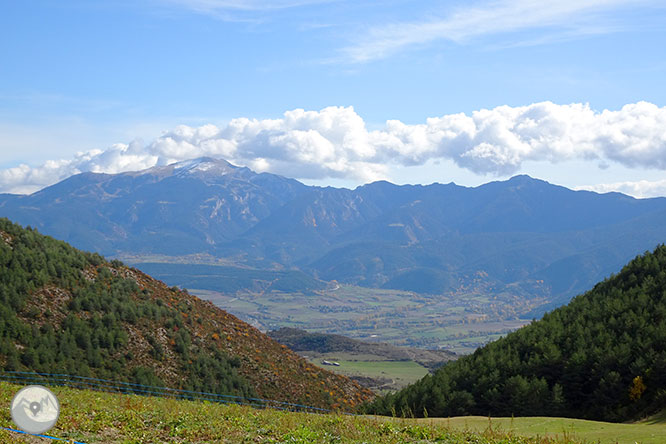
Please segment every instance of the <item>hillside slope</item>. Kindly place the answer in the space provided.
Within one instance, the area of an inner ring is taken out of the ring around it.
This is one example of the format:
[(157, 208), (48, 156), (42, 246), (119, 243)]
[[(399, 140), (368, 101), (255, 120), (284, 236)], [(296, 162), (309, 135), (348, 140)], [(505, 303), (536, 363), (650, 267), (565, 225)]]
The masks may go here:
[(371, 407), (371, 411), (388, 414), (394, 411), (408, 415), (451, 416), (472, 414), (498, 416), (539, 415), (562, 416), (620, 421), (642, 417), (663, 409), (666, 403), (666, 246), (661, 245), (653, 252), (635, 258), (616, 275), (598, 284), (590, 291), (573, 299), (569, 304), (545, 315), (542, 319), (481, 348), (473, 354), (446, 365), (434, 374), (397, 393), (376, 401)]
[(0, 367), (6, 370), (23, 370), (91, 376), (202, 391), (261, 397), (316, 406), (349, 409), (374, 395), (348, 379), (315, 367), (246, 323), (204, 301), (176, 288), (170, 288), (139, 271), (125, 266), (118, 261), (107, 262), (99, 255), (79, 251), (62, 242), (16, 225), (5, 219), (0, 219)]

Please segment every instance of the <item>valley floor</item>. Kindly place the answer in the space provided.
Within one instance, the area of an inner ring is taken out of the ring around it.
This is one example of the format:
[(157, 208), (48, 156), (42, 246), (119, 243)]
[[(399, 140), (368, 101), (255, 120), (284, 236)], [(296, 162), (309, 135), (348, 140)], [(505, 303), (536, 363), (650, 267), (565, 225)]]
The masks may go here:
[[(61, 413), (56, 427), (48, 433), (54, 436), (89, 443), (244, 443), (367, 443), (390, 444), (404, 443), (542, 444), (580, 444), (588, 442), (615, 443), (661, 443), (666, 433), (666, 423), (662, 422), (623, 425), (571, 420), (542, 418), (493, 419), (489, 429), (488, 418), (472, 417), (464, 418), (411, 420), (363, 416), (308, 414), (270, 410), (257, 410), (249, 407), (195, 402), (127, 395), (109, 394), (57, 387), (53, 389), (61, 404)], [(45, 443), (56, 442), (0, 430), (0, 443)], [(19, 386), (0, 382), (0, 404), (8, 406)], [(0, 409), (0, 426), (13, 428), (8, 407)], [(543, 438), (547, 434), (553, 438)]]
[[(460, 354), (472, 353), (475, 349), (529, 323), (528, 319), (520, 319), (520, 315), (529, 312), (544, 302), (540, 297), (527, 300), (512, 296), (492, 297), (480, 292), (441, 296), (422, 295), (409, 292), (340, 285), (337, 289), (321, 291), (315, 296), (297, 293), (235, 293), (231, 294), (202, 289), (193, 286), (187, 287), (191, 293), (220, 307), (263, 331), (287, 327), (299, 328), (310, 332), (331, 333), (371, 342), (384, 342), (396, 345), (424, 348), (442, 348)], [(168, 276), (157, 274), (158, 278), (169, 282)]]

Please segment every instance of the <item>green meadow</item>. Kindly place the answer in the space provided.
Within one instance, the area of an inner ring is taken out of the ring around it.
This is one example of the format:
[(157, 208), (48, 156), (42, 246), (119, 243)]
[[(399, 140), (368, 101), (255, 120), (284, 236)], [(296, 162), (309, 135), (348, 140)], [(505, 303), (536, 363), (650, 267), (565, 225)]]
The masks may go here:
[(635, 423), (612, 423), (562, 418), (540, 417), (504, 418), (492, 418), (473, 416), (444, 419), (422, 419), (417, 421), (422, 424), (435, 425), (444, 425), (453, 430), (463, 430), (477, 432), (491, 431), (513, 435), (549, 437), (559, 439), (566, 437), (592, 443), (611, 444), (662, 444), (666, 442), (666, 419), (665, 414)]
[[(255, 409), (247, 406), (227, 405), (129, 395), (111, 394), (55, 387), (53, 391), (61, 402), (61, 412), (57, 425), (47, 433), (56, 437), (88, 443), (116, 443), (127, 444), (150, 443), (288, 443), (316, 444), (321, 443), (376, 443), (383, 444), (416, 443), (525, 444), (581, 443), (575, 440), (556, 440), (511, 436), (501, 432), (476, 432), (450, 429), (444, 424), (421, 424), (414, 420), (352, 416), (340, 414), (317, 414)], [(52, 441), (0, 430), (0, 443), (44, 443)], [(0, 382), (0, 401), (7, 407), (19, 386)], [(0, 426), (13, 428), (9, 408), (0, 410)]]
[[(52, 436), (89, 443), (119, 443), (123, 444), (158, 443), (289, 443), (315, 444), (319, 443), (392, 444), (406, 443), (479, 444), (522, 444), (649, 443), (663, 443), (666, 436), (666, 422), (659, 418), (636, 424), (616, 424), (555, 418), (536, 418), (492, 419), (477, 417), (442, 419), (404, 419), (336, 414), (315, 414), (269, 410), (258, 410), (247, 406), (226, 405), (129, 395), (111, 394), (57, 387), (52, 389), (61, 402), (61, 413), (57, 425), (48, 433)], [(56, 441), (26, 436), (0, 429), (0, 443), (48, 443)], [(8, 407), (14, 394), (20, 386), (0, 382), (0, 403)], [(9, 408), (0, 409), (0, 426), (13, 428)]]

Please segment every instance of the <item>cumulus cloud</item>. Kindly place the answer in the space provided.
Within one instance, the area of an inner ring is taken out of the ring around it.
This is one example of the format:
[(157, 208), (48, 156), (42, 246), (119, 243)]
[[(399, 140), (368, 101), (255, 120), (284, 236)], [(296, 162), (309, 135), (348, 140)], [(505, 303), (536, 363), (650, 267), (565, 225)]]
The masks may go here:
[(0, 171), (0, 189), (6, 192), (31, 192), (83, 171), (111, 173), (141, 169), (202, 156), (225, 158), (233, 163), (301, 179), (317, 179), (336, 178), (369, 181), (386, 177), (389, 165), (418, 166), (432, 160), (448, 159), (475, 173), (505, 176), (518, 172), (525, 161), (556, 163), (569, 160), (588, 160), (593, 165), (619, 164), (632, 168), (666, 169), (666, 108), (645, 102), (626, 105), (619, 110), (595, 111), (585, 104), (557, 105), (548, 101), (520, 107), (501, 106), (496, 108), (430, 118), (423, 124), (409, 124), (389, 119), (382, 129), (368, 130), (364, 121), (351, 107), (329, 107), (319, 111), (289, 110), (281, 118), (260, 120), (244, 118), (233, 119), (222, 129), (210, 124), (199, 127), (179, 126), (147, 144), (137, 141), (79, 154), (71, 159), (52, 160), (35, 167), (24, 165)]

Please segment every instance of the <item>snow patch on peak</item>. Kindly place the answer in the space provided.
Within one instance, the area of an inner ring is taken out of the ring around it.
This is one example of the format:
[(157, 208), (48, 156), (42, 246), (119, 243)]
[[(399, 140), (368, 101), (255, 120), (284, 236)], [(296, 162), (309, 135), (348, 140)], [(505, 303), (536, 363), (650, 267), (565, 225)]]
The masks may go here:
[(207, 157), (193, 159), (177, 162), (173, 164), (174, 170), (203, 171), (206, 171), (216, 167), (216, 166), (231, 167), (231, 164), (223, 160), (220, 160)]
[(177, 162), (167, 166), (171, 170), (171, 174), (179, 176), (193, 175), (198, 176), (218, 176), (228, 174), (238, 169), (239, 168), (224, 160), (207, 157), (198, 158)]
[(207, 157), (198, 158), (180, 161), (160, 166), (155, 166), (145, 170), (127, 173), (122, 173), (133, 176), (148, 175), (154, 176), (160, 180), (170, 176), (183, 177), (194, 177), (206, 180), (212, 180), (216, 177), (227, 175), (245, 169), (231, 164), (225, 160)]

